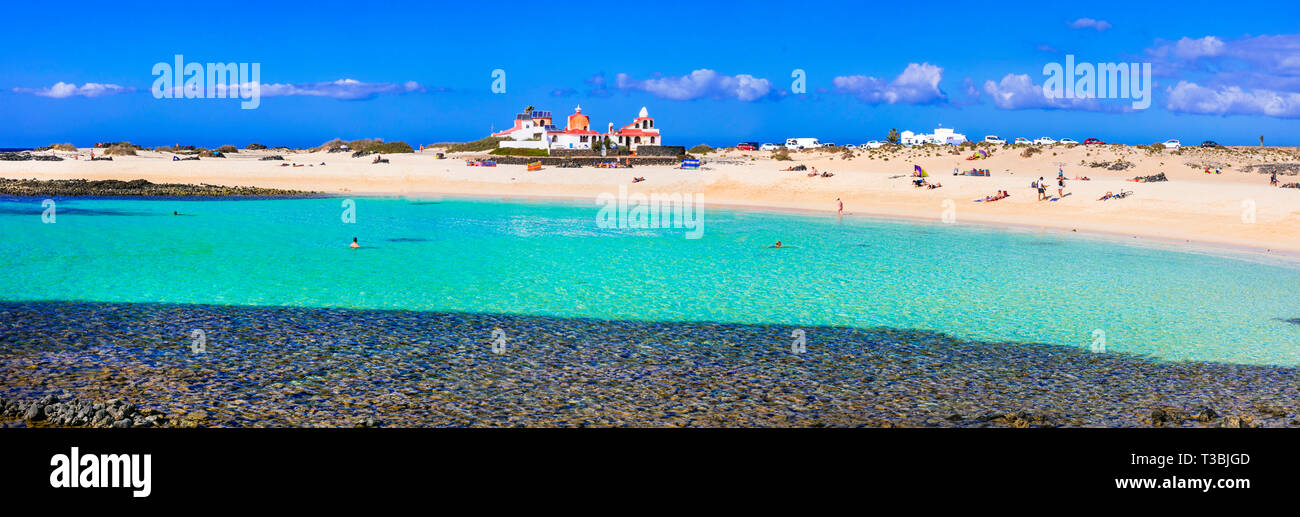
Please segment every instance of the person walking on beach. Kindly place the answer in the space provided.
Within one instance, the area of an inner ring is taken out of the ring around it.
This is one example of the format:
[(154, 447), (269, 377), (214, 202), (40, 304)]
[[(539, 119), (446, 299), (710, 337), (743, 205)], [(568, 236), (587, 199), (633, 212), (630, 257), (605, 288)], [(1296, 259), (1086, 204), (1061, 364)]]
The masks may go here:
[(1271, 175), (1270, 184), (1272, 186), (1276, 186), (1278, 185), (1277, 174), (1275, 170)]
[(1058, 198), (1063, 198), (1063, 193), (1065, 178), (1062, 176), (1058, 178)]
[(844, 208), (842, 200), (839, 198), (837, 198), (838, 208), (838, 213), (839, 215), (843, 215), (843, 208)]

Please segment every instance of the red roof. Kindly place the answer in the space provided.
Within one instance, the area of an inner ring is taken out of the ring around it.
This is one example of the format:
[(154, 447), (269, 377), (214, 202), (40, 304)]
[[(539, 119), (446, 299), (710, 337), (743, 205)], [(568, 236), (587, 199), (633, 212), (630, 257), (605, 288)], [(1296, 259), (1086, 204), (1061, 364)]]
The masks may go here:
[(635, 122), (621, 128), (614, 132), (614, 134), (622, 136), (659, 136), (658, 130), (648, 131), (637, 128), (633, 128)]

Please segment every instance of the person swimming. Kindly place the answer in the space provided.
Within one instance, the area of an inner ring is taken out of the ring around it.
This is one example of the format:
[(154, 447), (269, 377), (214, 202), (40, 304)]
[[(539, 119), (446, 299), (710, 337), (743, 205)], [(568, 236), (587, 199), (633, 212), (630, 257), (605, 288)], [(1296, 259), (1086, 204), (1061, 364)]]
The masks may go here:
[(360, 246), (357, 241), (358, 240), (355, 236), (350, 246), (352, 248), (360, 248)]
[(774, 245), (770, 246), (770, 248), (781, 248), (782, 246), (782, 242), (778, 240)]

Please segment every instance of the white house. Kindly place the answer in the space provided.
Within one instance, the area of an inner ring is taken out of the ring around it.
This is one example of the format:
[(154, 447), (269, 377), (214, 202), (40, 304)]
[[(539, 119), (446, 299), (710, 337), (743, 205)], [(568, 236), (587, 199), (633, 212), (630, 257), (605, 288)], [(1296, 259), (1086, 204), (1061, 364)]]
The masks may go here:
[(577, 106), (573, 114), (568, 116), (566, 129), (562, 131), (555, 129), (548, 129), (546, 135), (550, 149), (591, 149), (595, 141), (603, 137), (600, 132), (591, 130), (589, 117), (581, 113), (581, 107)]
[(545, 137), (548, 130), (555, 127), (552, 123), (551, 112), (534, 110), (529, 112), (517, 114), (512, 127), (492, 134), (493, 137), (504, 137), (509, 138), (497, 144), (503, 148), (523, 148), (544, 149), (548, 148), (549, 143)]
[(608, 133), (612, 142), (630, 149), (634, 150), (641, 145), (662, 145), (660, 130), (655, 126), (654, 119), (649, 117), (647, 109), (643, 106), (633, 122), (615, 131), (611, 122)]

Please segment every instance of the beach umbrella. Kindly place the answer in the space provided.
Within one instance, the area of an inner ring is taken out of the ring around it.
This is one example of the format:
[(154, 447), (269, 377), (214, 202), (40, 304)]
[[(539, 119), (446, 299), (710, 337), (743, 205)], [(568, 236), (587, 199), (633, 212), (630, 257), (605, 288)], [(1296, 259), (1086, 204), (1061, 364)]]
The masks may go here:
[(921, 177), (927, 177), (929, 176), (927, 172), (921, 167), (918, 165), (914, 165), (914, 169), (918, 174)]

